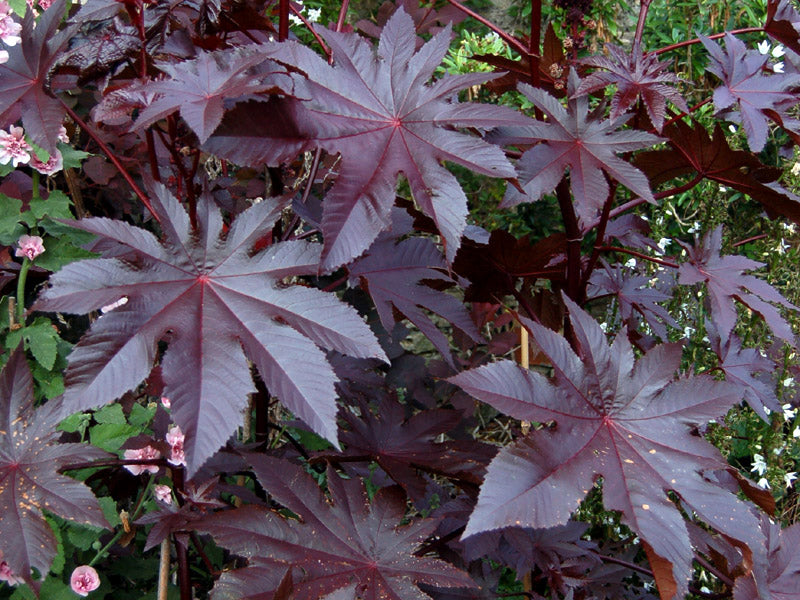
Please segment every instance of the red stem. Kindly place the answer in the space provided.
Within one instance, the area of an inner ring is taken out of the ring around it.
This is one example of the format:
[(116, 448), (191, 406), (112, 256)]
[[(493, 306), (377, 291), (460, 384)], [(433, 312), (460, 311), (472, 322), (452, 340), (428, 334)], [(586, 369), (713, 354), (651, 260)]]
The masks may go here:
[(639, 14), (633, 44), (634, 49), (638, 50), (641, 46), (641, 40), (646, 19), (647, 14), (652, 0), (641, 0)]
[(346, 16), (349, 5), (349, 0), (343, 0), (339, 13), (337, 21), (335, 28), (335, 31), (340, 32), (342, 29)]
[(62, 104), (72, 119), (77, 124), (94, 140), (130, 186), (135, 194), (157, 222), (160, 222), (160, 218), (153, 208), (149, 200), (143, 191), (139, 187), (128, 172), (123, 166), (120, 161), (98, 134), (83, 121), (72, 108), (61, 100)]
[(758, 234), (760, 235), (753, 236), (737, 242), (732, 245), (733, 248), (758, 240), (767, 238), (769, 234)]
[(332, 57), (332, 52), (319, 35), (314, 28), (313, 25), (301, 12), (290, 6), (291, 11), (299, 18), (318, 43), (328, 59), (330, 61)]
[(611, 246), (602, 246), (598, 249), (602, 251), (612, 251), (625, 253), (654, 263), (673, 268), (679, 268), (679, 265), (673, 262), (655, 258), (639, 252), (621, 247)]
[(509, 34), (504, 30), (455, 0), (446, 0), (451, 4), (466, 14), (489, 28), (496, 33), (512, 47), (524, 56), (531, 56), (527, 47), (514, 37)]
[[(654, 194), (654, 198), (658, 200), (680, 193), (687, 191), (697, 185), (704, 178), (702, 174), (697, 174), (692, 180), (682, 185), (659, 192)], [(647, 199), (637, 198), (621, 205), (610, 212), (610, 218), (614, 218), (619, 215), (639, 205), (647, 203)], [(593, 223), (589, 229), (595, 226)]]
[(289, 26), (289, 0), (279, 0), (279, 18), (278, 41), (280, 42), (284, 41), (288, 38)]
[(606, 229), (610, 218), (610, 211), (617, 185), (614, 181), (609, 187), (609, 194), (603, 206), (601, 217), (598, 227), (593, 250), (588, 262), (583, 273), (580, 286), (581, 298), (585, 299), (588, 282), (592, 272), (600, 256), (600, 248), (604, 242)]
[[(650, 53), (651, 54), (659, 55), (679, 48), (699, 43), (702, 41), (698, 38), (694, 38), (663, 47)], [(765, 28), (761, 27), (749, 27), (710, 35), (706, 39), (718, 39), (723, 37), (728, 33), (735, 35), (737, 34), (763, 32)]]

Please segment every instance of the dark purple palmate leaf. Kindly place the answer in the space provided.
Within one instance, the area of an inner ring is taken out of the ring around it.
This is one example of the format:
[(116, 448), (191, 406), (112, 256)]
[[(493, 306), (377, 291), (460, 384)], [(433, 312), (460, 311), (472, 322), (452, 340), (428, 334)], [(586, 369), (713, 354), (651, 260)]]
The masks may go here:
[(650, 202), (655, 203), (647, 178), (641, 171), (616, 155), (620, 152), (627, 152), (652, 146), (661, 139), (643, 131), (631, 130), (617, 131), (623, 120), (601, 120), (590, 113), (588, 96), (574, 97), (582, 82), (572, 69), (568, 82), (569, 104), (566, 110), (556, 98), (543, 91), (524, 84), (519, 85), (520, 91), (548, 117), (546, 122), (531, 121), (527, 124), (511, 128), (501, 127), (489, 136), (489, 140), (507, 145), (511, 144), (536, 145), (524, 153), (518, 164), (520, 182), (524, 189), (524, 194), (509, 185), (502, 205), (509, 206), (537, 200), (554, 189), (564, 176), (565, 169), (569, 168), (569, 178), (577, 213), (583, 223), (593, 222), (610, 192), (604, 172), (638, 195)]
[(50, 94), (48, 88), (50, 71), (57, 59), (60, 51), (67, 44), (73, 28), (57, 31), (64, 13), (64, 0), (57, 0), (36, 23), (31, 10), (27, 11), (22, 24), (21, 43), (8, 49), (9, 60), (0, 66), (0, 127), (7, 127), (15, 121), (20, 113), (25, 131), (33, 142), (50, 153), (55, 151), (59, 133), (66, 112), (60, 101)]
[(627, 274), (626, 269), (618, 265), (611, 266), (603, 260), (601, 269), (594, 270), (589, 283), (595, 288), (590, 291), (589, 297), (597, 297), (603, 295), (613, 295), (618, 301), (620, 317), (631, 332), (636, 326), (636, 314), (642, 317), (657, 336), (663, 341), (668, 340), (666, 324), (674, 328), (680, 328), (679, 324), (675, 321), (666, 309), (658, 304), (672, 298), (668, 294), (653, 288), (650, 284), (651, 277), (643, 275)]
[(360, 406), (361, 416), (357, 417), (350, 410), (343, 411), (343, 416), (349, 427), (341, 433), (340, 440), (346, 449), (341, 453), (325, 453), (315, 458), (342, 459), (350, 462), (358, 459), (361, 463), (375, 461), (394, 481), (402, 486), (414, 501), (422, 500), (426, 492), (427, 481), (419, 475), (418, 470), (450, 478), (458, 483), (470, 485), (476, 490), (483, 479), (486, 467), (498, 449), (494, 446), (471, 440), (436, 441), (439, 437), (455, 428), (464, 417), (460, 411), (449, 409), (424, 410), (407, 419), (402, 405), (393, 399), (384, 396), (374, 412), (366, 405)]
[(800, 54), (800, 16), (793, 5), (791, 0), (768, 0), (767, 7), (767, 16), (764, 28), (765, 32), (795, 52)]
[(744, 399), (753, 410), (767, 422), (770, 422), (769, 411), (780, 411), (781, 407), (777, 399), (772, 378), (760, 378), (759, 375), (772, 374), (776, 368), (775, 363), (754, 348), (742, 348), (741, 341), (738, 336), (732, 333), (728, 336), (720, 335), (711, 322), (706, 322), (706, 329), (711, 348), (716, 354), (720, 360), (719, 368), (725, 373), (726, 380), (742, 387)]
[(408, 181), (416, 203), (434, 221), (443, 238), (448, 262), (453, 261), (466, 225), (467, 199), (456, 178), (440, 162), (455, 162), (483, 175), (509, 178), (517, 175), (499, 148), (455, 130), (459, 127), (488, 129), (519, 122), (525, 118), (505, 107), (456, 102), (457, 91), (492, 79), (488, 73), (448, 76), (428, 84), (433, 72), (447, 51), (451, 35), (449, 26), (414, 53), (415, 30), (412, 19), (400, 8), (385, 25), (377, 49), (355, 34), (320, 31), (333, 52), (334, 66), (303, 46), (292, 42), (265, 46), (266, 55), (305, 73), (308, 79), (296, 76), (294, 95), (307, 101), (293, 104), (292, 113), (282, 116), (292, 119), (311, 145), (342, 156), (336, 181), (325, 198), (322, 225), (325, 245), (322, 257), (322, 268), (332, 269), (362, 254), (382, 231), (391, 225), (390, 210), (394, 203), (397, 178), (401, 172)]
[(681, 244), (686, 250), (688, 255), (688, 261), (680, 265), (678, 283), (685, 284), (705, 283), (707, 288), (711, 319), (721, 336), (728, 339), (735, 326), (738, 318), (735, 302), (737, 300), (762, 317), (775, 335), (793, 345), (797, 342), (790, 326), (771, 303), (777, 304), (795, 312), (799, 309), (789, 302), (774, 288), (765, 281), (752, 275), (746, 275), (745, 271), (761, 268), (764, 264), (739, 255), (720, 256), (722, 244), (722, 225), (706, 233), (702, 239), (693, 246)]
[(32, 580), (31, 566), (43, 576), (48, 573), (57, 549), (57, 541), (45, 519), (45, 510), (82, 524), (106, 528), (108, 524), (94, 495), (86, 485), (59, 473), (59, 469), (69, 464), (109, 457), (104, 451), (86, 444), (60, 444), (55, 442), (60, 433), (56, 428), (60, 420), (59, 401), (51, 401), (38, 409), (34, 408), (33, 381), (23, 352), (18, 350), (12, 354), (0, 377), (0, 556), (14, 574), (36, 589), (42, 582)]
[(270, 231), (283, 206), (268, 200), (254, 205), (237, 217), (227, 235), (223, 236), (223, 219), (210, 198), (203, 194), (198, 204), (199, 232), (192, 231), (187, 213), (165, 187), (155, 183), (151, 197), (165, 237), (162, 244), (148, 231), (105, 218), (79, 220), (71, 225), (99, 236), (104, 254), (114, 256), (124, 249), (124, 258), (100, 258), (72, 263), (53, 276), (36, 305), (37, 310), (84, 313), (127, 297), (128, 303), (100, 317), (70, 354), (64, 402), (67, 413), (97, 407), (136, 387), (151, 371), (161, 339), (169, 343), (161, 363), (165, 393), (172, 401), (172, 417), (186, 435), (185, 448), (188, 468), (191, 474), (225, 442), (241, 423), (248, 396), (254, 389), (247, 357), (254, 363), (271, 392), (317, 433), (337, 444), (335, 375), (320, 346), (358, 357), (387, 359), (373, 334), (355, 311), (331, 294), (300, 285), (283, 285), (284, 278), (318, 272), (320, 245), (300, 241), (279, 243), (251, 256), (256, 241)]
[(712, 136), (699, 124), (692, 125), (679, 120), (664, 128), (663, 132), (670, 142), (670, 149), (643, 152), (637, 155), (634, 162), (647, 174), (651, 182), (655, 186), (683, 175), (694, 173), (745, 193), (763, 205), (770, 214), (781, 214), (800, 224), (800, 197), (781, 187), (777, 182), (782, 170), (764, 165), (752, 152), (731, 149), (720, 125), (716, 125)]
[(249, 459), (258, 480), (274, 500), (301, 517), (302, 522), (285, 518), (278, 513), (253, 505), (217, 514), (196, 525), (197, 529), (211, 534), (220, 545), (248, 559), (248, 568), (224, 573), (217, 585), (225, 590), (225, 595), (213, 593), (212, 598), (233, 598), (249, 600), (268, 590), (249, 584), (267, 575), (269, 571), (289, 567), (293, 572), (294, 600), (316, 600), (329, 596), (346, 599), (422, 600), (429, 597), (420, 591), (416, 584), (424, 583), (438, 587), (474, 587), (468, 575), (442, 560), (414, 555), (417, 548), (435, 529), (437, 521), (432, 519), (416, 520), (404, 526), (399, 525), (406, 512), (405, 495), (396, 487), (382, 488), (369, 503), (362, 483), (358, 479), (344, 480), (330, 468), (326, 479), (332, 502), (327, 500), (313, 479), (301, 468), (285, 461), (261, 455), (251, 455)]
[(664, 599), (684, 596), (694, 556), (682, 515), (666, 493), (672, 491), (701, 518), (726, 535), (753, 547), (753, 561), (763, 566), (763, 556), (756, 555), (760, 538), (752, 507), (705, 477), (704, 472), (727, 468), (727, 464), (716, 448), (692, 433), (692, 428), (722, 415), (739, 400), (737, 387), (703, 376), (675, 378), (682, 357), (680, 344), (663, 344), (652, 349), (637, 361), (626, 335), (618, 334), (610, 346), (597, 322), (566, 298), (579, 351), (577, 355), (563, 336), (527, 320), (522, 320), (541, 349), (551, 360), (555, 374), (552, 382), (507, 360), (462, 373), (449, 379), (472, 395), (516, 419), (540, 422), (556, 422), (554, 427), (535, 431), (500, 452), (490, 465), (475, 510), (465, 530), (464, 536), (509, 526), (541, 528), (564, 524), (599, 476), (603, 476), (603, 498), (606, 509), (622, 512), (622, 520), (642, 538)]
[(430, 311), (438, 315), (470, 337), (474, 342), (481, 342), (482, 338), (462, 303), (452, 296), (428, 284), (434, 282), (439, 285), (454, 286), (455, 282), (447, 273), (447, 265), (440, 251), (430, 239), (418, 237), (399, 238), (413, 230), (412, 219), (405, 211), (395, 208), (392, 212), (392, 230), (381, 234), (365, 255), (348, 266), (350, 282), (361, 286), (372, 298), (382, 324), (387, 331), (391, 331), (398, 320), (396, 313), (406, 318), (418, 328), (433, 344), (447, 362), (454, 365), (448, 339), (436, 326), (424, 310)]
[(680, 78), (668, 71), (669, 63), (659, 61), (658, 55), (650, 53), (642, 53), (637, 44), (630, 54), (614, 44), (606, 44), (604, 48), (609, 56), (597, 55), (582, 60), (581, 64), (607, 70), (595, 72), (586, 77), (575, 92), (575, 96), (585, 95), (605, 88), (610, 85), (616, 85), (617, 90), (612, 100), (610, 118), (615, 121), (633, 106), (637, 99), (641, 98), (650, 120), (660, 133), (663, 126), (666, 104), (668, 100), (682, 111), (689, 112), (689, 108), (680, 93), (671, 85), (679, 82)]
[(226, 105), (238, 100), (269, 99), (267, 92), (287, 91), (290, 81), (284, 70), (272, 61), (265, 61), (263, 56), (251, 50), (238, 48), (213, 52), (199, 51), (195, 58), (173, 64), (157, 62), (155, 66), (168, 75), (167, 79), (155, 79), (141, 87), (141, 92), (154, 97), (153, 102), (140, 112), (135, 124), (135, 129), (144, 128), (174, 112), (180, 110), (180, 115), (197, 136), (202, 145), (221, 123)]
[[(768, 564), (767, 579), (772, 600), (797, 600), (800, 596), (800, 553), (798, 549), (800, 545), (800, 523), (796, 523), (790, 527), (782, 529), (780, 523), (773, 522), (764, 515), (761, 520), (761, 526), (766, 538), (766, 550), (768, 554)], [(757, 597), (758, 589), (753, 576), (737, 577), (733, 595), (734, 600), (750, 600)]]
[(714, 104), (717, 112), (731, 109), (734, 105), (738, 105), (741, 122), (745, 130), (750, 148), (755, 152), (760, 152), (764, 147), (768, 133), (767, 116), (777, 120), (778, 124), (796, 132), (798, 126), (786, 112), (800, 101), (795, 91), (800, 83), (800, 74), (776, 73), (766, 76), (762, 72), (769, 57), (754, 50), (747, 50), (744, 43), (728, 32), (725, 37), (725, 49), (721, 48), (715, 41), (700, 37), (711, 59), (707, 69), (722, 80), (723, 85), (714, 91)]

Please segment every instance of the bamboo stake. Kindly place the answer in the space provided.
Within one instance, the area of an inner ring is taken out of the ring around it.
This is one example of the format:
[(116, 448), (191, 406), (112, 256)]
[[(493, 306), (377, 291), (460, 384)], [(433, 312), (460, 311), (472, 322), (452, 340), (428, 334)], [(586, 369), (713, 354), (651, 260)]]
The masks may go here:
[(168, 594), (168, 585), (170, 565), (170, 544), (169, 535), (161, 542), (160, 551), (160, 556), (159, 575), (157, 600), (167, 600)]
[[(527, 329), (521, 325), (520, 332), (520, 365), (525, 369), (529, 369), (529, 334)], [(528, 435), (532, 424), (528, 421), (521, 421), (521, 430), (524, 435)]]

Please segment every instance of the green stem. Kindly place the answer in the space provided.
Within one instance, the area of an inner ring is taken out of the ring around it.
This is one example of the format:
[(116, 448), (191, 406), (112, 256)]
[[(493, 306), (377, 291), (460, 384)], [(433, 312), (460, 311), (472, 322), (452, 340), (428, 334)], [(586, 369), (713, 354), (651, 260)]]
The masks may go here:
[(17, 323), (24, 326), (25, 312), (25, 290), (27, 275), (32, 263), (26, 256), (23, 261), (18, 277), (17, 286), (16, 317)]

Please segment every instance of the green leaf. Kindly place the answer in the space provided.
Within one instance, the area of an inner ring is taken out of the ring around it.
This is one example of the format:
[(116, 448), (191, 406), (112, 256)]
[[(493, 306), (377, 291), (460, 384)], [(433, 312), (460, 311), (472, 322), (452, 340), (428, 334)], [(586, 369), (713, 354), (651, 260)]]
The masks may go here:
[(61, 519), (57, 519), (49, 516), (46, 519), (51, 528), (56, 539), (57, 547), (57, 551), (50, 568), (50, 573), (57, 575), (62, 574), (65, 564), (65, 560), (63, 539), (62, 530), (60, 525)]
[(26, 232), (25, 228), (20, 224), (22, 202), (19, 199), (13, 198), (0, 194), (0, 244), (5, 245), (11, 245), (15, 244), (19, 237)]
[(78, 150), (67, 144), (59, 143), (58, 147), (61, 152), (63, 160), (63, 169), (72, 168), (80, 168), (82, 161), (91, 155), (91, 153)]
[[(76, 596), (69, 586), (58, 579), (48, 577), (43, 583), (40, 591), (39, 598), (50, 600), (76, 600)], [(38, 600), (33, 591), (26, 585), (21, 585), (16, 588), (10, 598), (10, 600)]]
[(126, 424), (127, 422), (120, 404), (110, 404), (98, 410), (94, 414), (94, 420), (99, 424)]
[(91, 444), (102, 449), (110, 452), (114, 452), (118, 451), (124, 442), (129, 438), (139, 433), (138, 429), (126, 424), (108, 423), (93, 426), (90, 430), (90, 440)]
[(70, 415), (59, 424), (58, 429), (65, 432), (70, 433), (80, 432), (82, 434), (88, 426), (90, 421), (90, 414), (85, 412), (81, 412)]
[(132, 407), (131, 412), (128, 418), (128, 422), (133, 426), (141, 428), (148, 424), (154, 417), (156, 410), (156, 404), (146, 407), (139, 404), (134, 404)]
[(72, 219), (74, 216), (71, 210), (72, 201), (67, 195), (57, 189), (49, 193), (48, 199), (37, 198), (30, 201), (30, 211), (37, 220), (40, 220), (46, 216), (56, 219), (57, 218)]
[(37, 362), (45, 369), (50, 371), (54, 366), (58, 348), (58, 333), (47, 318), (39, 317), (30, 325), (9, 332), (5, 341), (6, 348), (13, 349), (17, 347), (22, 338), (25, 343), (25, 348), (30, 350)]
[[(64, 393), (64, 383), (60, 367), (53, 371), (46, 369), (37, 362), (34, 362), (31, 366), (32, 374), (37, 387), (37, 399), (40, 393), (47, 399), (52, 399)], [(68, 344), (62, 340), (57, 341)], [(55, 364), (58, 365), (59, 361), (58, 359)]]
[(66, 536), (69, 542), (77, 548), (85, 551), (89, 550), (94, 542), (98, 540), (102, 531), (102, 529), (70, 524), (67, 529)]
[(58, 271), (64, 266), (75, 261), (96, 256), (95, 254), (74, 245), (72, 241), (68, 237), (56, 238), (48, 237), (44, 243), (46, 251), (35, 259), (35, 265), (50, 271)]
[(111, 527), (114, 528), (122, 524), (119, 515), (116, 503), (113, 498), (105, 496), (97, 498), (105, 517)]
[(39, 318), (31, 325), (24, 328), (26, 342), (36, 361), (43, 367), (48, 370), (52, 370), (54, 366), (58, 348), (58, 333), (49, 320), (45, 318)]

